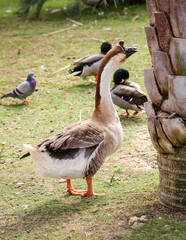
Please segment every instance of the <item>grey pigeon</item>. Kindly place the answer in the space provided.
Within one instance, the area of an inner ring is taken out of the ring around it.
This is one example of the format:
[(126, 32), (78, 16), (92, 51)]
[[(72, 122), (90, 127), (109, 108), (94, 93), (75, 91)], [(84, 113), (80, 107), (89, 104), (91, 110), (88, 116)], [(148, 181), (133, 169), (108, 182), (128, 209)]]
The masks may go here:
[(32, 72), (28, 74), (26, 81), (22, 82), (19, 86), (14, 89), (14, 90), (7, 94), (2, 96), (1, 99), (4, 98), (10, 97), (15, 98), (17, 98), (23, 100), (23, 101), (28, 103), (31, 102), (27, 100), (26, 97), (30, 96), (35, 90), (36, 84), (36, 80), (33, 72)]

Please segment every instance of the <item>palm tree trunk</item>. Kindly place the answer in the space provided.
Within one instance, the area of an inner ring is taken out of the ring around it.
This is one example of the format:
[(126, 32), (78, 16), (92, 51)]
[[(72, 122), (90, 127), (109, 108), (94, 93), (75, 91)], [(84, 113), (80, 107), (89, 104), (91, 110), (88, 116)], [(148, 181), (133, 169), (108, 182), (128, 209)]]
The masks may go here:
[(152, 67), (145, 69), (144, 74), (145, 85), (151, 102), (147, 102), (145, 105), (148, 121), (148, 127), (151, 140), (158, 153), (157, 159), (158, 163), (160, 176), (159, 191), (159, 198), (161, 203), (168, 207), (173, 207), (180, 210), (186, 210), (186, 128), (185, 124), (186, 116), (186, 24), (186, 0), (146, 0), (150, 23), (145, 29), (148, 46), (151, 55)]
[(175, 154), (158, 154), (158, 159), (157, 157), (160, 175), (159, 176), (160, 180), (159, 189), (159, 197), (160, 201), (162, 204), (167, 206), (176, 208), (180, 210), (184, 210), (186, 205), (186, 191), (185, 187), (186, 183), (186, 146), (177, 149), (177, 153)]

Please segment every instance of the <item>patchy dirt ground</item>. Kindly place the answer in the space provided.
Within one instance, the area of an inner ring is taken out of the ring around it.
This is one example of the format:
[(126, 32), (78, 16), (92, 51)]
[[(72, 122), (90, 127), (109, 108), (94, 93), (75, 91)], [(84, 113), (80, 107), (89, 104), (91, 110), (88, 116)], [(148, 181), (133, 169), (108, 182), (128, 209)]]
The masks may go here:
[(118, 154), (118, 159), (121, 165), (126, 169), (134, 171), (150, 171), (154, 169), (157, 169), (157, 160), (156, 162), (157, 153), (152, 144), (150, 138), (147, 127), (143, 127), (138, 130), (137, 132), (133, 133), (133, 138), (130, 139), (131, 143), (134, 147), (129, 150), (131, 151), (126, 153), (125, 151), (124, 151)]

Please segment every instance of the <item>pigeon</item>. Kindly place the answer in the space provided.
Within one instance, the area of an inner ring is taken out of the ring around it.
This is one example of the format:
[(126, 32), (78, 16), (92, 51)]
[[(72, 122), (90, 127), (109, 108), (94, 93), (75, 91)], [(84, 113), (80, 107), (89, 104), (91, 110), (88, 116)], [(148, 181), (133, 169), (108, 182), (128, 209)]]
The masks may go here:
[(0, 99), (6, 98), (8, 97), (17, 98), (22, 100), (27, 103), (29, 103), (32, 101), (29, 101), (25, 98), (31, 95), (35, 90), (36, 86), (36, 80), (33, 72), (32, 72), (28, 74), (26, 81), (23, 82), (14, 89), (14, 90), (7, 94), (3, 95)]

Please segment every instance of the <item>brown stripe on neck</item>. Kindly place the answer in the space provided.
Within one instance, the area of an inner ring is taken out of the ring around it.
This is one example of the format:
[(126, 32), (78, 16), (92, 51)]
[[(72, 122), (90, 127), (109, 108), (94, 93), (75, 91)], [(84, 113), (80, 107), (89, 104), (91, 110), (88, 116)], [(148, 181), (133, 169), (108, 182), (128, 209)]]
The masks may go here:
[(123, 52), (123, 49), (119, 46), (116, 45), (116, 46), (109, 51), (105, 56), (103, 59), (99, 69), (98, 75), (98, 79), (96, 88), (95, 101), (95, 112), (99, 112), (100, 111), (100, 107), (98, 106), (100, 106), (101, 98), (100, 91), (101, 75), (104, 70), (104, 68), (106, 65), (110, 60), (113, 56), (117, 55), (118, 51), (121, 52)]

